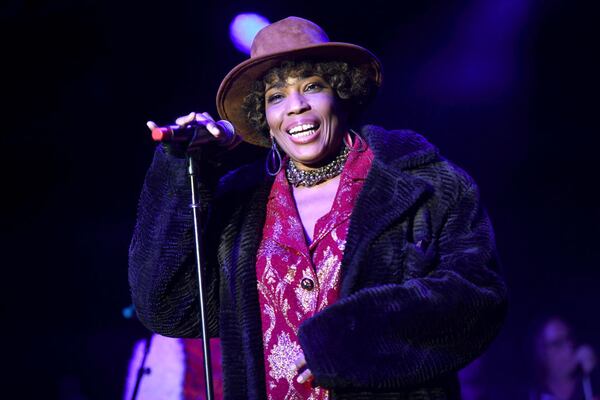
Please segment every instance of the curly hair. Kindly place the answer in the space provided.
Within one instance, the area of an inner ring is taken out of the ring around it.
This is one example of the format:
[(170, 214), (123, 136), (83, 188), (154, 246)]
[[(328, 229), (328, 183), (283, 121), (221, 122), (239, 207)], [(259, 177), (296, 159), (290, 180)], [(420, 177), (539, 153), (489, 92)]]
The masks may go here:
[(334, 92), (343, 103), (349, 112), (351, 125), (356, 122), (360, 114), (376, 93), (376, 85), (371, 76), (365, 69), (344, 62), (334, 61), (284, 61), (278, 66), (270, 69), (264, 76), (262, 80), (255, 81), (252, 90), (244, 99), (242, 107), (250, 123), (257, 132), (269, 136), (269, 130), (265, 113), (265, 87), (280, 81), (285, 81), (289, 77), (295, 77), (304, 78), (315, 75), (321, 77), (333, 88)]

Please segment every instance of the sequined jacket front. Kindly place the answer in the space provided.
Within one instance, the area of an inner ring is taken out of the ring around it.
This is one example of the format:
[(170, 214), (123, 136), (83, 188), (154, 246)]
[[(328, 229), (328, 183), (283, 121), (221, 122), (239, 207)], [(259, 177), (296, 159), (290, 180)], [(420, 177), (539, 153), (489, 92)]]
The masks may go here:
[[(313, 384), (328, 388), (333, 399), (459, 399), (456, 372), (483, 352), (498, 333), (505, 318), (507, 306), (507, 291), (497, 256), (492, 225), (480, 200), (477, 185), (467, 173), (441, 156), (436, 148), (421, 136), (411, 131), (387, 131), (377, 126), (366, 126), (360, 131), (376, 155), (352, 214), (341, 269), (341, 284), (338, 301), (307, 320), (300, 327), (298, 336), (309, 367), (314, 376)], [(273, 180), (264, 173), (264, 162), (241, 167), (220, 178), (208, 172), (202, 175), (200, 190), (206, 224), (203, 231), (210, 334), (221, 338), (225, 399), (262, 399), (266, 397), (261, 321), (256, 282), (256, 256), (265, 219), (266, 204)], [(158, 148), (143, 187), (136, 226), (130, 248), (129, 278), (133, 299), (139, 318), (149, 329), (166, 336), (199, 337), (197, 286), (188, 182), (185, 161), (166, 154)]]

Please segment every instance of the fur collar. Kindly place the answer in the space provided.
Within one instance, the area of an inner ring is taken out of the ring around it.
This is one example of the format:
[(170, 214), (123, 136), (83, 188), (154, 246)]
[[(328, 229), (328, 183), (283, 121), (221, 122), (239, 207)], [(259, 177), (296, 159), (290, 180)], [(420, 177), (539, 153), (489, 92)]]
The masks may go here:
[(429, 142), (422, 136), (411, 130), (402, 130), (388, 131), (381, 127), (373, 125), (366, 125), (361, 129), (361, 133), (373, 150), (376, 159), (394, 169), (398, 169), (402, 170), (414, 168), (418, 166), (439, 160), (441, 157), (437, 148)]

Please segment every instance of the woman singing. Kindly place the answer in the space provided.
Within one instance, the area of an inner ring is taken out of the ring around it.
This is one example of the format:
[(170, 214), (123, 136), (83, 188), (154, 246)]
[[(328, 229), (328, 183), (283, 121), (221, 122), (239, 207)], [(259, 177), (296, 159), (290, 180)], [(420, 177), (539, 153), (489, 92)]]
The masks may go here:
[[(190, 202), (185, 154), (192, 154), (200, 166), (200, 191), (204, 216), (203, 243), (206, 254), (206, 273), (210, 335), (221, 339), (225, 399), (459, 399), (457, 371), (481, 354), (499, 332), (507, 309), (507, 291), (497, 258), (492, 227), (479, 198), (478, 186), (467, 173), (441, 156), (434, 146), (418, 134), (407, 130), (388, 131), (375, 125), (357, 127), (355, 122), (382, 83), (381, 63), (368, 50), (350, 43), (330, 42), (321, 27), (302, 18), (290, 17), (263, 28), (253, 41), (251, 57), (234, 68), (223, 80), (216, 96), (219, 115), (235, 127), (235, 134), (205, 113), (192, 113), (177, 120), (178, 125), (202, 124), (207, 132), (187, 146), (158, 145), (142, 191), (136, 227), (130, 250), (130, 287), (139, 318), (149, 329), (166, 336), (199, 337), (198, 296)], [(266, 159), (228, 170), (224, 159), (239, 150), (239, 141), (270, 149)]]

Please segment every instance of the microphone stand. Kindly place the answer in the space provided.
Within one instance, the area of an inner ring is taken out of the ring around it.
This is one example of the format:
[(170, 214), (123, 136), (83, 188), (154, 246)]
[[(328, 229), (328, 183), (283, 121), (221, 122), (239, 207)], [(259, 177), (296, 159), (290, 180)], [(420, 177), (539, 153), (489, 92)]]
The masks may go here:
[(582, 383), (583, 387), (584, 395), (585, 400), (593, 400), (593, 394), (591, 382), (590, 375), (589, 373), (584, 372), (582, 379)]
[(145, 366), (146, 364), (147, 357), (150, 351), (153, 334), (149, 334), (145, 341), (144, 347), (144, 351), (141, 363), (138, 369), (136, 376), (136, 380), (134, 388), (132, 394), (131, 400), (136, 400), (139, 390), (142, 379), (144, 376), (151, 373), (151, 370)]
[(205, 305), (206, 305), (205, 290), (203, 276), (203, 272), (204, 254), (200, 239), (202, 223), (201, 222), (201, 216), (200, 205), (197, 193), (196, 172), (196, 167), (191, 156), (187, 156), (188, 166), (188, 173), (190, 180), (192, 199), (191, 207), (193, 212), (195, 248), (197, 268), (200, 309), (200, 318), (203, 352), (206, 389), (206, 400), (214, 400), (211, 361), (211, 356)]

